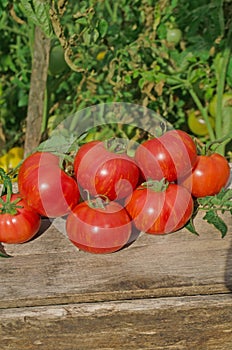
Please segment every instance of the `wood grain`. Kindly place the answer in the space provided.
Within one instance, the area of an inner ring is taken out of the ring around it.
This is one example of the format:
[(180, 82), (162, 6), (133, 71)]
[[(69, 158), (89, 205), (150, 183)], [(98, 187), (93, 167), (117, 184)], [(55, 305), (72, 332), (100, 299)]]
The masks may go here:
[(191, 350), (228, 350), (232, 348), (232, 224), (231, 215), (224, 216), (229, 232), (223, 240), (217, 231), (199, 218), (196, 223), (200, 236), (193, 235), (184, 229), (171, 235), (161, 236), (141, 235), (129, 246), (114, 254), (100, 255), (89, 254), (77, 250), (68, 240), (64, 233), (64, 220), (60, 219), (54, 222), (44, 221), (38, 237), (28, 243), (20, 245), (5, 245), (6, 251), (14, 257), (7, 259), (1, 259), (0, 318), (0, 330), (1, 350), (41, 350), (96, 350), (142, 349)]
[(108, 350), (138, 349), (195, 350), (230, 350), (232, 345), (232, 303), (230, 295), (220, 295), (212, 296), (199, 296), (133, 300), (113, 302), (76, 304), (45, 307), (34, 307), (5, 310), (0, 310), (1, 328), (0, 332), (1, 340), (1, 349), (9, 350), (34, 349), (59, 350), (86, 349), (97, 350), (101, 349)]
[[(232, 283), (232, 261), (231, 234), (227, 235), (223, 240), (215, 230), (207, 232), (209, 225), (198, 223), (201, 227), (201, 235), (198, 237), (184, 230), (165, 236), (154, 236), (143, 234), (130, 246), (114, 254), (98, 255), (78, 251), (58, 229), (53, 225), (46, 229), (44, 233), (29, 243), (19, 246), (6, 246), (7, 251), (15, 257), (9, 259), (1, 259), (1, 273), (0, 308), (46, 305), (68, 303), (119, 300), (134, 298), (139, 298), (204, 294), (225, 293), (230, 291)], [(227, 217), (230, 232), (232, 232), (230, 217)]]

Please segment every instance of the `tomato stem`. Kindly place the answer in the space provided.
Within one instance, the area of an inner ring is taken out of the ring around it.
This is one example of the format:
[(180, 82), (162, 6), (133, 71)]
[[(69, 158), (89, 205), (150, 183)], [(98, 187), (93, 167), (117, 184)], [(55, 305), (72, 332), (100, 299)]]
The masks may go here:
[(153, 190), (155, 192), (165, 192), (167, 189), (169, 185), (169, 182), (164, 178), (159, 181), (158, 180), (154, 180), (150, 179), (143, 183), (142, 184), (141, 186), (145, 188)]
[[(13, 192), (11, 179), (10, 178), (8, 174), (3, 170), (5, 169), (0, 168), (0, 178), (2, 179), (3, 183), (3, 188), (0, 199), (1, 208), (0, 209), (0, 214), (3, 214), (8, 213), (12, 215), (18, 214), (17, 213), (17, 208), (22, 208), (21, 206), (17, 206), (17, 203), (22, 199), (18, 198), (15, 201), (11, 202), (11, 197)], [(5, 202), (2, 198), (3, 195), (7, 195), (6, 196)]]
[(211, 141), (214, 141), (215, 139), (215, 135), (211, 124), (210, 121), (208, 114), (206, 110), (203, 106), (199, 98), (192, 87), (191, 85), (190, 87), (188, 87), (189, 92), (192, 97), (193, 100), (201, 113), (202, 116), (206, 124), (209, 134)]
[(214, 141), (209, 142), (206, 146), (206, 150), (209, 151), (213, 145), (217, 145), (214, 149), (215, 152), (216, 148), (220, 147), (221, 145), (224, 141), (232, 139), (232, 131), (231, 131), (223, 137)]
[(109, 152), (111, 152), (119, 154), (126, 153), (128, 145), (128, 140), (124, 139), (118, 139), (114, 137), (114, 138), (109, 139), (104, 142), (104, 144), (106, 148)]
[(105, 209), (105, 207), (109, 202), (109, 198), (107, 196), (103, 195), (97, 195), (93, 198), (91, 198), (89, 191), (85, 189), (84, 192), (86, 192), (87, 196), (87, 202), (89, 206), (90, 207), (92, 208)]
[[(216, 74), (218, 83), (217, 84), (217, 94), (216, 115), (215, 130), (217, 138), (221, 138), (223, 135), (223, 115), (222, 110), (223, 106), (222, 105), (223, 95), (225, 87), (226, 76), (228, 68), (228, 66), (231, 54), (232, 31), (232, 30), (231, 26), (230, 28), (227, 37), (227, 44), (223, 52), (220, 56), (216, 58), (218, 61), (216, 65)], [(225, 151), (225, 144), (222, 143), (220, 146), (219, 153), (223, 155), (224, 155)]]

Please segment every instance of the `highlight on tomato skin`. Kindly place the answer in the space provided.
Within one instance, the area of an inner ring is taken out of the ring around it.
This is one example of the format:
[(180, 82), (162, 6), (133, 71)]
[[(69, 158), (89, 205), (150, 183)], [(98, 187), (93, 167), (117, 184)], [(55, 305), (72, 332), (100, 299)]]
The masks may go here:
[(124, 247), (130, 240), (132, 229), (131, 219), (126, 211), (119, 203), (112, 201), (105, 204), (104, 208), (91, 206), (88, 201), (84, 201), (76, 206), (68, 216), (66, 222), (66, 229), (67, 235), (70, 241), (81, 250), (91, 253), (100, 254), (113, 253)]
[(52, 154), (46, 152), (38, 153), (37, 152), (26, 158), (19, 170), (18, 177), (18, 184), (19, 190), (24, 199), (28, 204), (31, 207), (41, 215), (46, 217), (53, 218), (64, 216), (68, 214), (80, 200), (80, 194), (78, 186), (74, 178), (65, 173), (65, 171), (59, 167), (59, 158)]
[(201, 197), (212, 196), (219, 193), (227, 184), (229, 180), (230, 176), (230, 167), (227, 159), (223, 156), (217, 153), (213, 153), (210, 155), (198, 155), (197, 162), (190, 175), (184, 178), (180, 181), (181, 185), (187, 188), (191, 193), (193, 197), (197, 198)]
[(190, 173), (197, 160), (197, 150), (194, 142), (190, 135), (183, 131), (179, 130), (171, 130), (160, 136), (146, 141), (139, 145), (135, 154), (135, 159), (146, 179), (160, 180), (164, 178), (169, 182), (173, 182), (187, 174)]
[(157, 182), (151, 181), (140, 186), (135, 190), (130, 198), (126, 199), (125, 207), (131, 217), (136, 228), (139, 230), (149, 234), (165, 234), (174, 232), (184, 227), (191, 217), (193, 213), (194, 205), (192, 197), (189, 191), (185, 188), (176, 184), (167, 184), (166, 188), (160, 189), (156, 188)]
[(74, 160), (74, 170), (77, 182), (81, 188), (87, 189), (92, 196), (99, 194), (107, 196), (111, 200), (120, 200), (130, 194), (137, 185), (140, 177), (140, 171), (134, 159), (128, 156), (126, 152), (118, 153), (107, 148), (104, 142), (96, 141), (90, 141), (79, 148)]

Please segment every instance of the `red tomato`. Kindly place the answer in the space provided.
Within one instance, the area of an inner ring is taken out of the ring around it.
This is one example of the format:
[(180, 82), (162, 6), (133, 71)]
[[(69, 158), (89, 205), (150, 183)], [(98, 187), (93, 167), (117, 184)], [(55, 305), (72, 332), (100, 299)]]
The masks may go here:
[(215, 153), (208, 156), (206, 155), (198, 155), (197, 162), (193, 170), (191, 175), (187, 177), (182, 181), (182, 185), (189, 189), (194, 197), (200, 197), (211, 196), (219, 193), (222, 188), (226, 185), (229, 179), (230, 175), (230, 168), (226, 158), (219, 154)]
[(193, 212), (193, 200), (188, 190), (181, 186), (176, 184), (169, 184), (166, 190), (158, 191), (154, 188), (150, 187), (144, 187), (144, 183), (135, 190), (130, 198), (126, 199), (126, 209), (132, 218), (135, 226), (138, 230), (151, 234), (164, 234), (176, 231), (183, 227), (191, 217)]
[(56, 164), (58, 167), (59, 163), (59, 158), (55, 155), (51, 153), (47, 152), (36, 152), (32, 154), (25, 159), (20, 168), (22, 172), (30, 172), (32, 168), (37, 168), (38, 166), (42, 166), (48, 164)]
[[(40, 227), (41, 221), (39, 214), (32, 210), (27, 204), (24, 200), (22, 200), (18, 194), (12, 194), (10, 201), (12, 203), (20, 198), (16, 205), (16, 214), (12, 214), (7, 212), (5, 214), (4, 212), (0, 213), (0, 242), (4, 243), (13, 244), (23, 243), (30, 240), (38, 231)], [(7, 197), (3, 195), (2, 199), (5, 203)], [(0, 212), (3, 207), (3, 203), (0, 202)]]
[(135, 155), (135, 159), (137, 162), (146, 179), (160, 180), (164, 178), (171, 182), (175, 181), (179, 178), (190, 172), (193, 166), (196, 164), (197, 154), (196, 146), (191, 137), (186, 132), (179, 130), (170, 130), (160, 137), (145, 141), (145, 142), (138, 146)]
[(109, 151), (105, 146), (104, 142), (96, 141), (91, 141), (81, 146), (76, 155), (74, 162), (74, 170), (78, 184), (84, 189), (89, 191), (90, 195), (96, 195), (98, 194), (107, 196), (111, 200), (124, 198), (130, 194), (137, 185), (140, 177), (140, 171), (134, 160), (125, 153), (120, 154)]
[(67, 217), (66, 226), (67, 235), (73, 244), (82, 250), (92, 253), (109, 253), (117, 251), (127, 243), (131, 234), (131, 220), (125, 209), (118, 203), (112, 201), (104, 205), (104, 208), (96, 207), (91, 207), (87, 201), (85, 201), (77, 205)]
[(41, 215), (49, 217), (57, 217), (67, 215), (74, 206), (78, 203), (80, 196), (79, 190), (76, 181), (62, 170), (59, 166), (59, 158), (51, 154), (43, 154), (39, 156), (38, 153), (30, 155), (24, 162), (19, 170), (18, 181), (19, 191), (30, 207), (37, 211)]

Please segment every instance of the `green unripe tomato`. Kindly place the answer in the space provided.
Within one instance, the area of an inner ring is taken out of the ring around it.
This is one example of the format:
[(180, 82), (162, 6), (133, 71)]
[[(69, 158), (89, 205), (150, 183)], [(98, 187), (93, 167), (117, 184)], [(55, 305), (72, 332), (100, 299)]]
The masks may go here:
[(166, 39), (168, 43), (174, 44), (175, 45), (179, 44), (180, 41), (182, 37), (182, 33), (180, 29), (176, 28), (168, 28), (167, 31)]
[[(198, 111), (190, 110), (188, 113), (188, 126), (191, 131), (192, 132), (196, 135), (200, 136), (204, 136), (208, 135), (208, 130), (207, 126), (203, 117), (196, 112)], [(210, 117), (209, 116), (209, 120), (212, 127), (214, 128), (214, 119)]]
[(49, 73), (54, 76), (60, 74), (66, 70), (68, 66), (65, 60), (64, 55), (64, 51), (62, 47), (60, 46), (53, 46), (51, 49), (50, 53), (49, 64)]
[[(229, 112), (230, 109), (232, 115), (232, 93), (226, 92), (228, 93), (224, 93), (222, 99), (222, 106), (223, 114)], [(215, 118), (216, 117), (217, 99), (217, 95), (214, 95), (214, 96), (209, 103), (208, 110), (211, 116)]]

